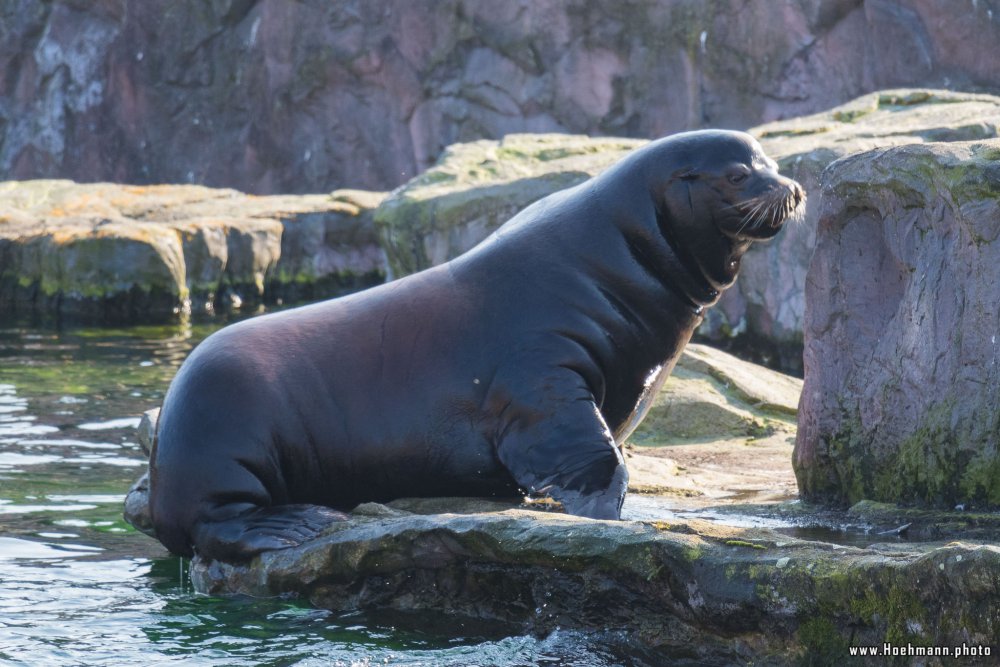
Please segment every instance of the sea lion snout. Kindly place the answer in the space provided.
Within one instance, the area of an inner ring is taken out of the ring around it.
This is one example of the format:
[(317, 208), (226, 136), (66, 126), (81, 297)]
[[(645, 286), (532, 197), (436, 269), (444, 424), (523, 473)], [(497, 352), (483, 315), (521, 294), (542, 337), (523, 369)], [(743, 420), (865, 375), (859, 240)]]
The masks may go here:
[(771, 195), (777, 203), (775, 213), (767, 221), (771, 227), (780, 227), (791, 217), (793, 212), (805, 201), (806, 197), (805, 191), (798, 182), (779, 174), (774, 177), (774, 184), (771, 188)]
[(743, 215), (735, 235), (754, 240), (766, 240), (773, 237), (793, 214), (806, 201), (806, 193), (799, 183), (775, 172), (771, 173), (765, 172), (755, 174), (756, 187), (747, 187), (745, 191), (748, 197), (737, 204), (736, 208)]

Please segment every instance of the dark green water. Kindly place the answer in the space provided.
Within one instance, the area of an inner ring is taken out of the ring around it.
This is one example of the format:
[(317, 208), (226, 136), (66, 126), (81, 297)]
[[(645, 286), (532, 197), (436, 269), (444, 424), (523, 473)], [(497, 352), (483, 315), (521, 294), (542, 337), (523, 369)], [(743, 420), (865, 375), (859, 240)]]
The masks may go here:
[(132, 530), (121, 518), (122, 501), (129, 486), (144, 470), (145, 460), (134, 438), (139, 414), (160, 403), (170, 379), (189, 351), (220, 324), (54, 331), (22, 328), (0, 322), (0, 665), (374, 665), (482, 666), (665, 664), (630, 647), (620, 637), (558, 631), (547, 637), (524, 636), (508, 628), (470, 626), (448, 618), (332, 614), (289, 601), (210, 598), (193, 592), (181, 572), (182, 563), (149, 538)]

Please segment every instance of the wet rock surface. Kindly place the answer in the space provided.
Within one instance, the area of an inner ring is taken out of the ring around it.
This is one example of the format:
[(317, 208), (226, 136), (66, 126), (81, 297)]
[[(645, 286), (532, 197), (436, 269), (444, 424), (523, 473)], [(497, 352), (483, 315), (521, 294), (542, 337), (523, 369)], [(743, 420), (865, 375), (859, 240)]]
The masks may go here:
[(998, 415), (996, 407), (1000, 402), (997, 337), (1000, 324), (996, 285), (1000, 283), (1000, 250), (996, 222), (1000, 215), (1000, 140), (978, 142), (914, 145), (872, 151), (836, 162), (825, 172), (818, 241), (808, 280), (805, 359), (806, 371), (794, 462), (804, 499), (846, 505), (864, 499), (951, 508), (958, 504), (981, 508), (1000, 506), (1000, 456), (997, 451)]
[(384, 281), (385, 260), (371, 227), (371, 211), (382, 198), (378, 193), (340, 191), (327, 195), (257, 197), (237, 192), (185, 185), (131, 186), (112, 184), (79, 184), (68, 181), (0, 182), (0, 313), (106, 323), (169, 320), (182, 310), (220, 310), (269, 302), (334, 295)]

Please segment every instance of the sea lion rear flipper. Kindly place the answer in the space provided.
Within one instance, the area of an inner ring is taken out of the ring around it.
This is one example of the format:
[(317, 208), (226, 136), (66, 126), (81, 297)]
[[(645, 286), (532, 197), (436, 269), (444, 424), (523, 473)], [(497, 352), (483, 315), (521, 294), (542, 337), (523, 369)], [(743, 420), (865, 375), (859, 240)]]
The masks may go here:
[(262, 551), (282, 549), (297, 546), (315, 537), (331, 524), (348, 518), (346, 514), (327, 507), (307, 504), (293, 504), (256, 508), (219, 521), (200, 521), (195, 524), (192, 534), (197, 554), (203, 558), (232, 562), (248, 560)]
[(552, 401), (544, 412), (547, 416), (537, 420), (538, 412), (511, 424), (498, 444), (498, 456), (518, 484), (531, 493), (543, 493), (561, 502), (569, 514), (600, 519), (619, 519), (629, 477), (621, 454), (594, 401), (578, 400)]

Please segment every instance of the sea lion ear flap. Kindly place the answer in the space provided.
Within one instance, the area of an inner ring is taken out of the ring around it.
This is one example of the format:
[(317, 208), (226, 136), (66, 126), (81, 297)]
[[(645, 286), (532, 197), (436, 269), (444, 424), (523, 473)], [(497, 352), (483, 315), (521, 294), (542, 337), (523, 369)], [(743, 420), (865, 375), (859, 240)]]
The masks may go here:
[(693, 167), (686, 167), (675, 171), (672, 175), (672, 180), (679, 180), (690, 181), (697, 180), (699, 176), (697, 170)]

